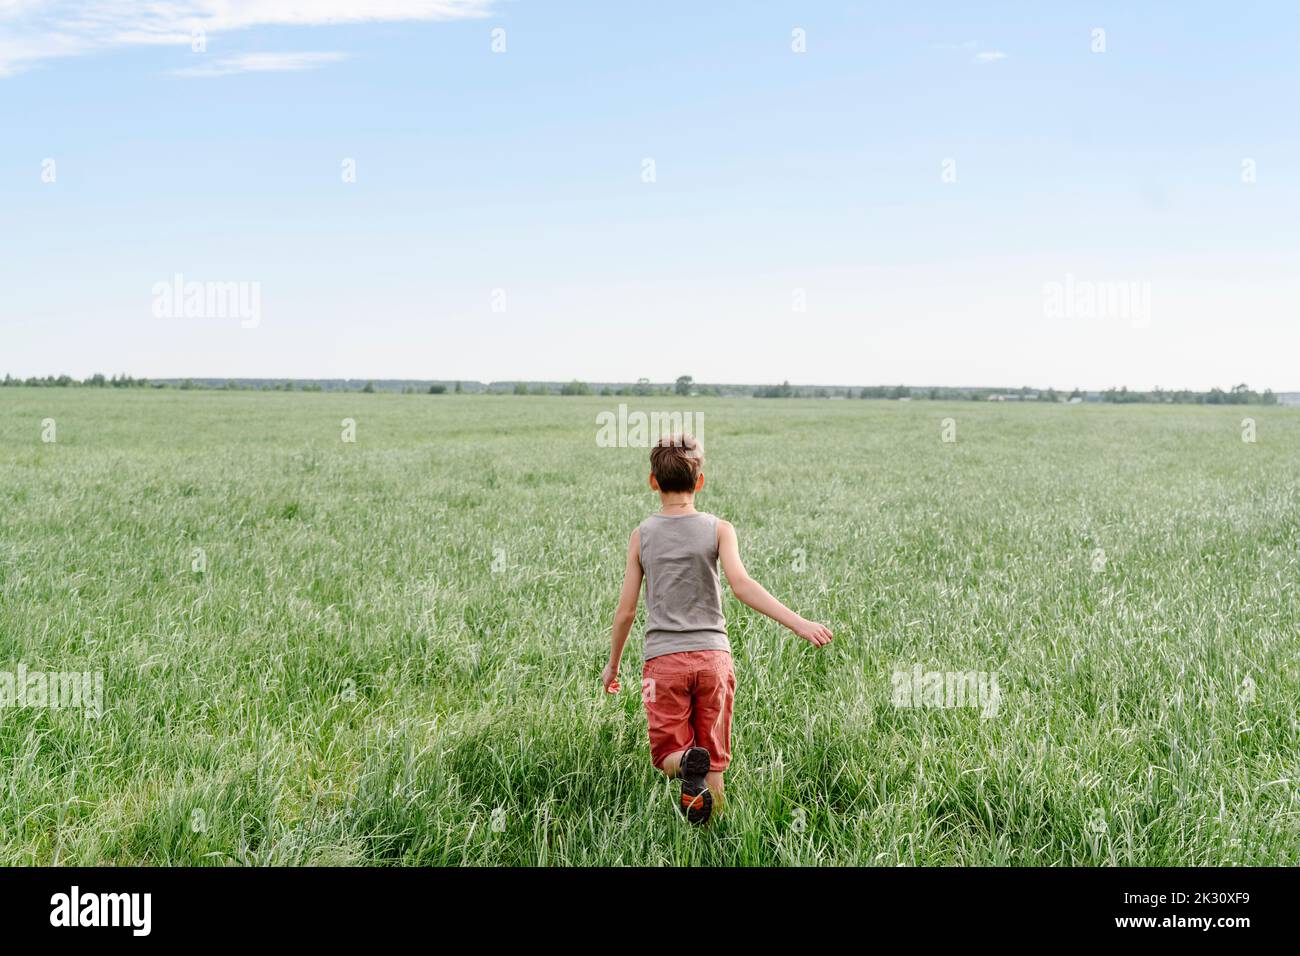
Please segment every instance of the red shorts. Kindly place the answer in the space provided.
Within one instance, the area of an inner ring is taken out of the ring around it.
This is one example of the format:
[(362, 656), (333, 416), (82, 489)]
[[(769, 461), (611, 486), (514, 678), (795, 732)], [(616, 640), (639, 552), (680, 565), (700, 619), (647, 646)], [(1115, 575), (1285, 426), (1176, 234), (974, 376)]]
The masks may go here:
[(711, 771), (726, 771), (731, 757), (731, 724), (735, 687), (731, 655), (728, 651), (711, 650), (681, 652), (654, 657), (643, 664), (642, 696), (647, 716), (652, 762), (658, 768), (669, 754), (696, 746), (705, 747), (711, 755)]

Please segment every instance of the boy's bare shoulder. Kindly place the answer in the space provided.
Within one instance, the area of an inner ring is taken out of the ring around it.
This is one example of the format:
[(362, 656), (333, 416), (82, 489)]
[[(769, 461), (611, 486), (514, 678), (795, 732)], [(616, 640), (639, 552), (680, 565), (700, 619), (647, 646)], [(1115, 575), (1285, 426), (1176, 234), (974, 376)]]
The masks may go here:
[(729, 521), (715, 516), (716, 520), (716, 538), (719, 548), (724, 541), (735, 540), (736, 536), (734, 527)]

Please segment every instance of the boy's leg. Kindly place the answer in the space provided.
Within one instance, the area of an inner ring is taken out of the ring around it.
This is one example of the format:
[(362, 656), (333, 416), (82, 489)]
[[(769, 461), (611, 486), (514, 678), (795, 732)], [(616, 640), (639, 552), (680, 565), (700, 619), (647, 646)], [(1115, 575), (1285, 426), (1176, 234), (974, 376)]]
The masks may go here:
[(642, 698), (647, 720), (652, 763), (670, 777), (676, 777), (680, 771), (681, 755), (694, 744), (694, 733), (691, 724), (691, 699), (687, 675), (678, 655), (664, 655), (645, 662), (643, 667)]
[(714, 802), (713, 809), (714, 814), (720, 813), (724, 805), (724, 785), (723, 781), (724, 773), (721, 771), (711, 771), (706, 776), (706, 783), (712, 793)]
[(661, 763), (660, 768), (665, 775), (670, 778), (674, 778), (678, 776), (680, 772), (681, 760), (687, 749), (682, 749), (666, 756)]
[[(720, 794), (721, 771), (726, 765), (717, 766), (709, 747), (710, 741), (701, 738), (697, 731), (698, 707), (697, 692), (701, 672), (714, 673), (719, 667), (714, 655), (695, 652), (683, 652), (650, 659), (644, 666), (642, 688), (650, 739), (652, 761), (667, 777), (681, 779), (682, 811), (693, 824), (702, 824), (710, 818), (714, 806), (715, 794)], [(710, 725), (715, 721), (706, 715), (705, 719)]]
[(731, 724), (735, 685), (731, 656), (725, 652), (705, 652), (700, 655), (704, 658), (697, 673), (693, 697), (693, 727), (697, 745), (708, 748), (711, 758), (710, 772), (706, 775), (706, 782), (713, 796), (715, 813), (720, 812), (724, 801), (724, 787), (723, 778), (731, 757)]

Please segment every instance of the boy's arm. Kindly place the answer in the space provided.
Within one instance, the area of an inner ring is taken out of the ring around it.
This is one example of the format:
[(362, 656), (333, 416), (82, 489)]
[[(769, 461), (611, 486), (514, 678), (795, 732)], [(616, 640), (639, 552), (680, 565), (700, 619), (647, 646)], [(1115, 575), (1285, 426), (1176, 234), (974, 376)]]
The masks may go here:
[(775, 598), (760, 584), (749, 576), (740, 558), (737, 538), (734, 527), (727, 521), (718, 520), (718, 540), (719, 554), (727, 581), (736, 597), (743, 603), (773, 619), (816, 646), (822, 646), (831, 642), (833, 637), (829, 629), (822, 625), (805, 619), (791, 610)]
[(602, 673), (602, 684), (607, 693), (617, 693), (620, 687), (617, 677), (623, 649), (636, 616), (643, 575), (643, 571), (639, 557), (639, 529), (633, 531), (629, 544), (624, 579), (612, 628), (610, 658)]

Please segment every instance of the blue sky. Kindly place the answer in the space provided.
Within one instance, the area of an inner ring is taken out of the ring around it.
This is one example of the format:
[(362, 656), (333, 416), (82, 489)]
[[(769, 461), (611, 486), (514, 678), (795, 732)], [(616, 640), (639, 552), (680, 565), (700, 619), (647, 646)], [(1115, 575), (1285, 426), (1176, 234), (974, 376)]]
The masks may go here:
[[(1293, 4), (967, 3), (617, 3), (321, 0), (311, 4), (185, 0), (154, 8), (112, 0), (0, 0), (0, 244), (0, 373), (510, 379), (663, 380), (690, 373), (701, 381), (1205, 387), (1238, 383), (1300, 390), (1300, 130), (1300, 9)], [(154, 287), (180, 273), (187, 281), (257, 283), (261, 308), (254, 328), (233, 318), (156, 316)], [(1051, 311), (1049, 288), (1143, 291), (1150, 308)], [(806, 53), (792, 50), (793, 30), (805, 30)], [(493, 30), (504, 30), (505, 52), (493, 53)], [(346, 159), (355, 160), (356, 182), (342, 181)], [(207, 49), (191, 49), (200, 26)]]

